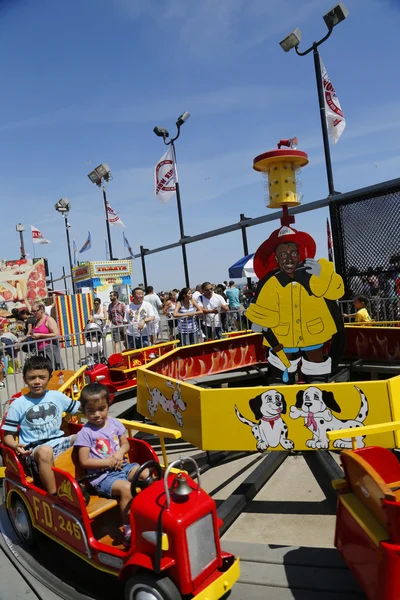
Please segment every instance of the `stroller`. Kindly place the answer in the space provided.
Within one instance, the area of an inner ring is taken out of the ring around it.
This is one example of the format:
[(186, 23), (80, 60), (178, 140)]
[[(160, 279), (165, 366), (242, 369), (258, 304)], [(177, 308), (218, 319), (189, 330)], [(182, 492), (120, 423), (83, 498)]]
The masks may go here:
[(85, 341), (85, 357), (79, 361), (82, 364), (86, 364), (89, 366), (93, 366), (94, 364), (98, 364), (104, 361), (104, 339), (101, 326), (96, 323), (88, 322), (84, 329)]

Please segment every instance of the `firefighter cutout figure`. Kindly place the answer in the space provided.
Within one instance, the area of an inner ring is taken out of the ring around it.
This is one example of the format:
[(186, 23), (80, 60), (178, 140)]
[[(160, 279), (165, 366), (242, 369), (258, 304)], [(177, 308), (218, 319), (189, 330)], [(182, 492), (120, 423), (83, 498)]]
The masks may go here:
[[(343, 328), (343, 322), (337, 302), (344, 294), (343, 280), (334, 270), (334, 264), (323, 258), (315, 260), (316, 244), (309, 234), (296, 230), (292, 225), (294, 218), (289, 216), (288, 207), (300, 204), (296, 189), (295, 170), (308, 163), (307, 154), (293, 149), (280, 149), (280, 145), (291, 145), (292, 140), (283, 140), (278, 145), (278, 149), (261, 155), (254, 160), (254, 168), (269, 174), (269, 208), (283, 208), (282, 225), (258, 249), (254, 258), (254, 270), (260, 281), (255, 299), (246, 312), (246, 316), (253, 324), (254, 330), (262, 331), (268, 348), (269, 385), (295, 383), (295, 375), (299, 367), (306, 383), (322, 383), (328, 381), (332, 368), (332, 357), (326, 353), (328, 347), (337, 352)], [(332, 338), (337, 342), (332, 344)]]

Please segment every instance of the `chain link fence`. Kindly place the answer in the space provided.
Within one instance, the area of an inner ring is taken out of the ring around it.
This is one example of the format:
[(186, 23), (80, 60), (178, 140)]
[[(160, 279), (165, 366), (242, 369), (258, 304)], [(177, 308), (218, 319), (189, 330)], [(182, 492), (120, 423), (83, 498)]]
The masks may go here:
[(330, 213), (335, 242), (334, 248), (336, 270), (343, 276), (346, 292), (346, 298), (352, 298), (358, 294), (368, 296), (375, 311), (373, 317), (382, 320), (398, 318), (396, 303), (399, 299), (400, 291), (400, 182), (396, 180), (378, 185), (359, 195), (355, 192), (343, 195), (343, 200), (337, 198), (330, 205)]

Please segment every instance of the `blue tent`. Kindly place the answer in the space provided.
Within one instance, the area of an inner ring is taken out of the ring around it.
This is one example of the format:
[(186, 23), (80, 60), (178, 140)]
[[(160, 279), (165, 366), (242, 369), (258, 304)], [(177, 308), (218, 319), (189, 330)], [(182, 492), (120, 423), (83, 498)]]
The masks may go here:
[(229, 278), (236, 279), (244, 277), (255, 277), (254, 269), (253, 264), (253, 260), (254, 254), (250, 254), (242, 258), (229, 268)]

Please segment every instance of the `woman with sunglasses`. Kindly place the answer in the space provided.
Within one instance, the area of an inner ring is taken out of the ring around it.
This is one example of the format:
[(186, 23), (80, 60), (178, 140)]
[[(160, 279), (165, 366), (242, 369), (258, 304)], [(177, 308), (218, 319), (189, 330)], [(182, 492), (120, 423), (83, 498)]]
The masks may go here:
[(60, 336), (59, 329), (55, 319), (45, 313), (45, 305), (42, 303), (35, 303), (32, 308), (32, 314), (36, 320), (35, 325), (32, 330), (32, 340), (36, 342), (37, 353), (48, 358), (52, 364), (54, 370), (62, 369), (64, 368), (61, 359), (59, 347), (55, 339)]
[(92, 322), (99, 326), (103, 330), (107, 320), (107, 313), (105, 307), (102, 307), (100, 298), (94, 298), (94, 307), (90, 318), (90, 322)]

